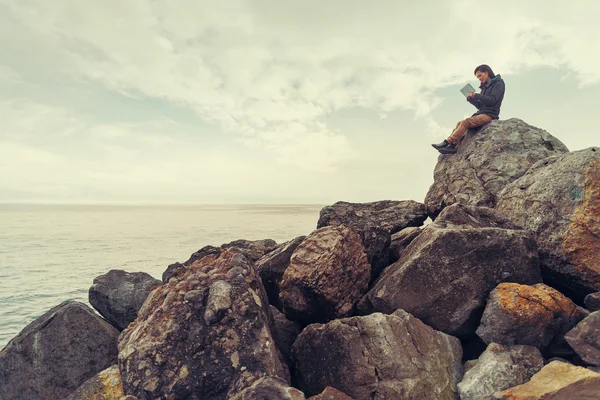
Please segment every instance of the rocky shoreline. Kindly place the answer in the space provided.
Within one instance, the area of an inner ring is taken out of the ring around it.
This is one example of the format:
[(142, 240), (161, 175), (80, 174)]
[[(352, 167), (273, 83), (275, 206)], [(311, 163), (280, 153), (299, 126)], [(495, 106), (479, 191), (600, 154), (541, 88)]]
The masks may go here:
[(572, 152), (547, 132), (517, 119), (498, 121), (466, 135), (456, 155), (440, 157), (434, 171), (434, 181), (423, 203), (411, 200), (362, 203), (339, 202), (322, 209), (314, 231), (287, 242), (237, 240), (219, 247), (205, 246), (184, 262), (168, 265), (160, 281), (143, 272), (112, 271), (95, 279), (88, 296), (97, 313), (85, 304), (69, 301), (56, 306), (26, 327), (0, 351), (0, 398), (4, 400), (67, 399), (129, 400), (222, 399), (356, 400), (371, 399), (461, 400), (600, 399), (600, 241), (600, 149), (595, 147)]

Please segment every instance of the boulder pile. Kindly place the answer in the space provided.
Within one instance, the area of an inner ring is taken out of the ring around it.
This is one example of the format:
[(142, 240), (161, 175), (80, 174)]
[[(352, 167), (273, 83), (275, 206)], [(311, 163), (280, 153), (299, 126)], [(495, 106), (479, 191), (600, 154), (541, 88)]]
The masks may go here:
[(387, 200), (368, 203), (339, 202), (322, 209), (314, 231), (279, 244), (269, 239), (255, 241), (237, 240), (218, 247), (204, 246), (185, 262), (169, 265), (160, 282), (146, 275), (114, 271), (97, 278), (90, 290), (90, 302), (105, 319), (81, 303), (63, 303), (29, 325), (0, 352), (0, 399), (93, 399), (140, 400), (212, 399), (217, 400), (286, 399), (373, 400), (600, 399), (600, 180), (600, 148), (570, 152), (556, 137), (514, 118), (468, 132), (455, 155), (441, 155), (435, 168), (433, 183), (424, 202)]

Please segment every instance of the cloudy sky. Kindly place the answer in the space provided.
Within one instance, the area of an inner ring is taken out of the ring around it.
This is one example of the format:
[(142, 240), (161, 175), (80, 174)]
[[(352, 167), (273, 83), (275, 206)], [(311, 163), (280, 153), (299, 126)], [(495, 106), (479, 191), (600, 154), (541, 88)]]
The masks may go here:
[(597, 127), (593, 120), (600, 105), (600, 68), (598, 64), (600, 3), (596, 0), (563, 1), (439, 1), (263, 0), (257, 1), (139, 0), (0, 0), (0, 202), (53, 202), (323, 203), (388, 199), (413, 199), (422, 201), (431, 182), (437, 155), (429, 144), (445, 138), (457, 121), (475, 112), (458, 91), (466, 83), (477, 85), (472, 69), (485, 62), (504, 78), (507, 88), (501, 119), (516, 117), (552, 133), (573, 150), (600, 144)]

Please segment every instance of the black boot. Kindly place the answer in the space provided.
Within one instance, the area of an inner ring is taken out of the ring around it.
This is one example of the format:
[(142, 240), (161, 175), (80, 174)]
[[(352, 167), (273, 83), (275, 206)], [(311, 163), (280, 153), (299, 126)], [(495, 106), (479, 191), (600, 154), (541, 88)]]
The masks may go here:
[(455, 154), (457, 151), (456, 145), (450, 143), (448, 146), (438, 149), (438, 151), (442, 154), (446, 155), (447, 154)]
[(432, 144), (432, 148), (433, 147), (437, 150), (439, 150), (446, 147), (450, 144), (447, 140), (444, 140), (444, 141), (438, 144)]

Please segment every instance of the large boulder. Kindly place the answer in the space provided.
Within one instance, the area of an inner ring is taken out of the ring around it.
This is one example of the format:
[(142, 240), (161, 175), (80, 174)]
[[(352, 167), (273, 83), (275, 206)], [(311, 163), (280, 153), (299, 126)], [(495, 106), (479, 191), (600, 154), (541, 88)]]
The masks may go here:
[(78, 388), (85, 381), (103, 370), (116, 363), (118, 330), (99, 316), (88, 306), (82, 303), (71, 301), (66, 301), (48, 311), (27, 326), (0, 351), (0, 396), (1, 400), (63, 399)]
[(255, 266), (263, 282), (270, 304), (281, 310), (281, 306), (279, 297), (281, 280), (285, 271), (289, 265), (292, 254), (307, 236), (300, 236), (282, 244), (256, 261)]
[(290, 364), (292, 359), (291, 350), (294, 342), (302, 329), (301, 325), (296, 322), (287, 319), (286, 316), (273, 306), (270, 306), (273, 319), (272, 332), (273, 333), (275, 342), (288, 364)]
[(391, 236), (391, 243), (389, 249), (389, 259), (390, 263), (396, 262), (400, 257), (405, 248), (421, 233), (421, 228), (417, 227), (409, 227), (395, 233)]
[(599, 398), (600, 388), (600, 374), (581, 367), (574, 366), (568, 363), (557, 361), (552, 361), (536, 374), (532, 378), (529, 382), (503, 391), (496, 395), (496, 399), (509, 400), (539, 400), (543, 399), (554, 400), (593, 400)]
[(256, 381), (249, 387), (233, 397), (227, 400), (305, 400), (304, 394), (299, 390), (289, 386), (287, 383), (279, 379), (270, 377), (263, 377)]
[(495, 289), (491, 293), (481, 320), (481, 324), (475, 333), (487, 343), (497, 343), (505, 345), (512, 345), (517, 344), (533, 346), (543, 349), (554, 343), (561, 341), (565, 334), (587, 315), (586, 311), (576, 305), (568, 298), (554, 289), (543, 284), (538, 284), (531, 286), (512, 283), (502, 283)]
[(354, 400), (342, 392), (332, 387), (328, 386), (323, 392), (317, 395), (311, 397), (307, 400)]
[(305, 323), (316, 322), (324, 322), (337, 318), (348, 316), (354, 311), (355, 305), (368, 288), (371, 272), (361, 239), (353, 230), (345, 226), (327, 226), (311, 233), (297, 248), (291, 258), (289, 267), (285, 271), (281, 285), (280, 296), (284, 312), (288, 318)]
[(221, 245), (220, 247), (206, 246), (191, 255), (189, 259), (183, 263), (178, 262), (170, 265), (163, 273), (162, 279), (165, 284), (173, 277), (184, 272), (190, 265), (206, 256), (217, 257), (225, 250), (233, 247), (239, 249), (251, 262), (255, 262), (264, 255), (276, 249), (278, 245), (273, 239), (251, 240), (240, 239)]
[(107, 321), (120, 330), (125, 329), (129, 323), (136, 319), (137, 313), (150, 292), (153, 288), (162, 285), (161, 281), (144, 272), (129, 273), (122, 270), (112, 270), (107, 273), (95, 278), (92, 285), (89, 290), (89, 302)]
[(457, 336), (465, 337), (473, 333), (477, 327), (489, 293), (502, 281), (529, 283), (541, 282), (536, 243), (530, 234), (517, 228), (494, 209), (456, 204), (445, 209), (434, 222), (425, 227), (420, 235), (409, 244), (398, 261), (387, 268), (373, 287), (360, 302), (359, 309), (362, 313), (378, 312), (391, 313), (398, 309), (404, 309), (435, 329)]
[(463, 379), (458, 385), (460, 400), (493, 400), (495, 393), (527, 382), (535, 374), (541, 370), (544, 365), (544, 360), (540, 352), (537, 348), (529, 346), (514, 346), (506, 347), (494, 343), (489, 345), (473, 367), (466, 371)]
[(579, 322), (575, 328), (570, 331), (565, 335), (565, 339), (569, 344), (581, 358), (585, 362), (596, 366), (600, 366), (600, 310), (592, 313), (580, 322)]
[(386, 200), (368, 203), (358, 203), (338, 202), (331, 206), (324, 207), (320, 213), (320, 217), (317, 224), (317, 228), (328, 226), (338, 226), (343, 225), (351, 228), (357, 232), (361, 238), (365, 247), (369, 263), (372, 267), (372, 276), (374, 280), (385, 267), (389, 266), (389, 257), (388, 250), (391, 239), (391, 235), (407, 227), (416, 226), (421, 226), (427, 218), (427, 214), (424, 204), (410, 200), (402, 201)]
[(123, 331), (119, 339), (119, 364), (125, 393), (137, 396), (139, 400), (163, 398), (168, 395), (177, 398), (210, 398), (216, 400), (232, 398), (261, 378), (271, 377), (289, 380), (289, 371), (274, 343), (270, 327), (270, 313), (266, 295), (262, 283), (251, 262), (239, 249), (232, 248), (222, 251), (218, 258), (211, 256), (205, 257), (191, 264), (183, 274), (173, 278), (166, 284), (152, 291), (138, 314), (138, 318)]
[(559, 289), (577, 301), (582, 301), (586, 294), (600, 290), (600, 147), (587, 149), (551, 157), (533, 165), (525, 175), (506, 187), (499, 196), (497, 208), (504, 213), (515, 223), (534, 233), (537, 238), (544, 281), (550, 285)]
[(121, 400), (124, 395), (122, 382), (118, 366), (116, 364), (98, 373), (98, 374), (84, 382), (77, 390), (69, 395), (65, 400)]
[(340, 319), (324, 324), (312, 324), (305, 328), (294, 343), (293, 350), (296, 361), (296, 371), (298, 386), (307, 396), (319, 394), (329, 385), (356, 399), (403, 399), (454, 400), (458, 398), (457, 383), (462, 379), (461, 347), (458, 339), (434, 330), (403, 310), (399, 310), (390, 315), (376, 313), (368, 316)]
[(463, 139), (456, 154), (451, 156), (440, 156), (434, 171), (434, 181), (425, 198), (425, 203), (431, 216), (437, 215), (444, 207), (457, 203), (479, 206), (492, 207), (496, 205), (498, 195), (504, 187), (522, 176), (536, 162), (550, 156), (567, 152), (566, 146), (547, 132), (527, 124), (521, 120), (513, 118), (508, 120), (496, 121), (481, 129), (469, 132)]

